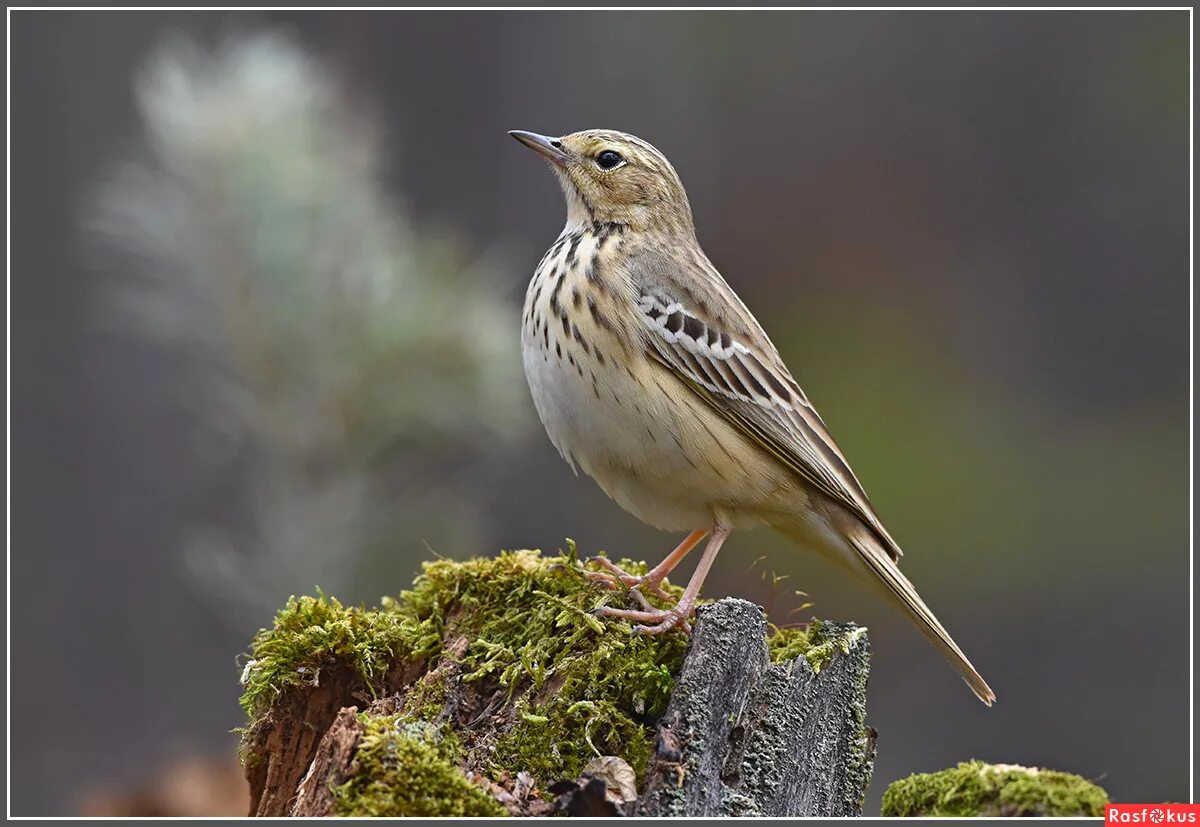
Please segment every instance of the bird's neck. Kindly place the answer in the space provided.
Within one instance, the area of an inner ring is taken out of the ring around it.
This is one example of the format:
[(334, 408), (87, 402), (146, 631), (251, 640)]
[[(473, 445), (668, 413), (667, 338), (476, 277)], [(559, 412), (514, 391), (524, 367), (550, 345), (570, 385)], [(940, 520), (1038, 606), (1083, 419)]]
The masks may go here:
[(582, 231), (592, 226), (597, 221), (593, 211), (580, 194), (572, 188), (567, 188), (566, 197), (567, 214), (565, 232)]
[(566, 222), (562, 233), (585, 232), (595, 226), (618, 225), (633, 233), (651, 233), (666, 237), (676, 237), (682, 240), (695, 241), (695, 231), (689, 210), (676, 211), (654, 210), (646, 205), (631, 205), (617, 209), (599, 208), (586, 199), (565, 176), (560, 175), (567, 211)]
[(593, 212), (580, 202), (578, 206), (572, 204), (572, 199), (568, 197), (567, 217), (561, 235), (586, 234), (602, 227), (619, 227), (623, 233), (633, 236), (653, 236), (663, 239), (672, 239), (679, 244), (696, 244), (696, 237), (694, 227), (690, 221), (650, 223), (628, 215), (610, 216)]

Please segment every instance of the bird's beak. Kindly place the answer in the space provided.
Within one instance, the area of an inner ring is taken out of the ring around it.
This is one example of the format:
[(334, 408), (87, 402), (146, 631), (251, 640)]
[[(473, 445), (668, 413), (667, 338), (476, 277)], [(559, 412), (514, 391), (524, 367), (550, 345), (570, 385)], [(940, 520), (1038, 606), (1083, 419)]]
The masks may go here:
[(520, 130), (511, 130), (508, 134), (527, 147), (542, 155), (552, 162), (559, 166), (564, 166), (569, 156), (563, 149), (560, 140), (536, 133)]

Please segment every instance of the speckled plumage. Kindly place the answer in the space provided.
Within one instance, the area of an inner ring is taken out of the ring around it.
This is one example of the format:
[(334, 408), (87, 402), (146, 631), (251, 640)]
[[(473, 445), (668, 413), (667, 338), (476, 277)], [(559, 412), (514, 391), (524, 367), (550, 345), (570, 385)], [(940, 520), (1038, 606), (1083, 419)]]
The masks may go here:
[(843, 455), (763, 329), (704, 254), (697, 241), (686, 194), (670, 162), (648, 143), (619, 131), (591, 130), (554, 139), (527, 133), (512, 134), (550, 160), (567, 198), (567, 225), (537, 267), (527, 293), (522, 320), (523, 359), (534, 402), (551, 441), (570, 464), (590, 475), (613, 500), (642, 521), (660, 528), (693, 532), (665, 561), (644, 577), (633, 577), (602, 561), (608, 573), (595, 575), (602, 583), (631, 585), (660, 595), (659, 582), (706, 533), (713, 535), (681, 602), (672, 610), (605, 610), (609, 614), (654, 625), (637, 627), (646, 633), (684, 626), (712, 559), (731, 529), (767, 524), (850, 569), (901, 608), (946, 656), (980, 698), (989, 704), (995, 696), (897, 568), (901, 550), (882, 524)]

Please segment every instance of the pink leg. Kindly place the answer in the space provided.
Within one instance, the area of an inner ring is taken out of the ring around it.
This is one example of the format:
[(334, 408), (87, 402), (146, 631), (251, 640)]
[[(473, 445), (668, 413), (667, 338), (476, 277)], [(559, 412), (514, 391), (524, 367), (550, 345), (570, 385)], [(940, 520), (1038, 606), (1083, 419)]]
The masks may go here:
[(658, 634), (679, 626), (686, 627), (702, 585), (721, 546), (730, 533), (730, 529), (721, 523), (717, 523), (695, 571), (678, 603), (670, 610), (641, 611), (616, 609), (612, 607), (601, 607), (597, 612), (601, 614), (642, 623), (652, 623), (656, 625), (636, 625), (633, 632), (644, 634)]
[(644, 589), (662, 599), (671, 600), (671, 595), (661, 588), (660, 584), (678, 564), (703, 538), (708, 533), (702, 529), (690, 533), (664, 560), (645, 575), (630, 575), (605, 557), (591, 557), (587, 562), (595, 562), (608, 572), (586, 572), (588, 578), (609, 588), (616, 588), (619, 584), (636, 589)]

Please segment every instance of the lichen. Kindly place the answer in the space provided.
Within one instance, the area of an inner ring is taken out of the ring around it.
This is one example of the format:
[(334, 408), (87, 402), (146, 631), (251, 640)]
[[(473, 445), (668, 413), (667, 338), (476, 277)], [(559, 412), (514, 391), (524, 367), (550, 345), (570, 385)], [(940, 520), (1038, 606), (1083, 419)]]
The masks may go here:
[(346, 782), (333, 788), (336, 814), (340, 816), (446, 816), (471, 817), (507, 815), (506, 809), (481, 787), (467, 778), (455, 763), (462, 754), (462, 748), (452, 731), (399, 715), (364, 717), (365, 729), (358, 742), (355, 753), (356, 773)]
[(915, 774), (890, 785), (883, 797), (882, 816), (1030, 816), (1063, 817), (1076, 816), (1101, 817), (1109, 798), (1103, 789), (1081, 777), (1065, 772), (1008, 765), (991, 765), (980, 761), (962, 762), (956, 767), (930, 774)]

